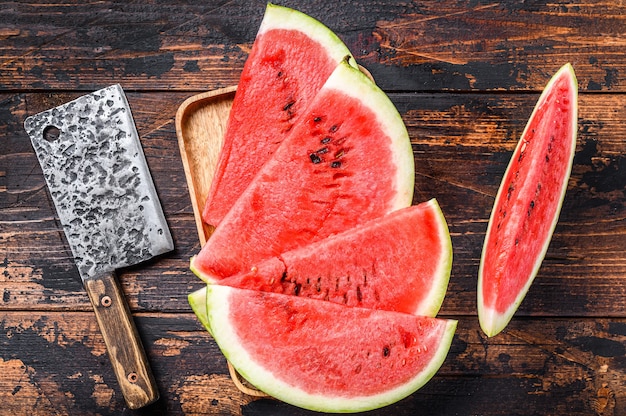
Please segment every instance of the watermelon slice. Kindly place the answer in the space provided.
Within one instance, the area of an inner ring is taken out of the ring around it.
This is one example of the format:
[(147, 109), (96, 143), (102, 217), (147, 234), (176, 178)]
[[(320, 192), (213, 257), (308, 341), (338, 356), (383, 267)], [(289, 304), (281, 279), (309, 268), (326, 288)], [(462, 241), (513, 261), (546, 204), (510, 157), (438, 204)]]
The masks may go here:
[(263, 167), (216, 229), (199, 254), (192, 259), (191, 268), (202, 279), (209, 282), (248, 271), (261, 260), (328, 237), (411, 204), (414, 184), (414, 161), (410, 140), (401, 117), (387, 96), (359, 70), (342, 61), (318, 93), (298, 124), (294, 126), (289, 135)]
[[(449, 350), (457, 321), (415, 316), (410, 314), (351, 307), (300, 297), (214, 285), (207, 285), (207, 302), (208, 318), (214, 339), (224, 354), (239, 373), (254, 386), (277, 399), (307, 409), (330, 412), (358, 412), (381, 407), (395, 402), (409, 395), (426, 383), (442, 365)], [(268, 319), (257, 319), (263, 315)]]
[(258, 171), (297, 122), (304, 110), (340, 61), (350, 54), (349, 50), (333, 32), (316, 20), (298, 11), (268, 3), (266, 11), (249, 56), (244, 66), (227, 125), (223, 146), (203, 213), (203, 220), (212, 225), (218, 224)]
[(399, 210), (365, 224), (297, 249), (260, 262), (249, 271), (221, 280), (220, 284), (236, 287), (302, 296), (365, 308), (380, 309), (431, 316), (435, 316), (443, 302), (451, 270), (452, 248), (446, 221), (435, 199), (427, 202)]
[(556, 225), (570, 176), (576, 144), (577, 126), (577, 82), (572, 66), (568, 63), (556, 73), (543, 91), (515, 150), (497, 194), (487, 230), (480, 264), (478, 282), (478, 313), (481, 327), (488, 336), (494, 336), (506, 327), (529, 289), (541, 265)]

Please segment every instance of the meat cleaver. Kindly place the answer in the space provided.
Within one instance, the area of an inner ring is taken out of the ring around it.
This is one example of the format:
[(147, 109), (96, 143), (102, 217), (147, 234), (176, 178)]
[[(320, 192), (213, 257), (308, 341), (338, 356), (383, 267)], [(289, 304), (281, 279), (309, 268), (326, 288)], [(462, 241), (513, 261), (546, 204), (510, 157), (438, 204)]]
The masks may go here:
[(135, 410), (159, 399), (158, 390), (129, 309), (115, 278), (116, 269), (137, 264), (173, 249), (173, 242), (143, 152), (128, 103), (120, 85), (113, 85), (60, 106), (27, 118), (24, 124), (42, 168), (50, 192), (85, 288), (91, 301), (112, 365), (128, 407)]

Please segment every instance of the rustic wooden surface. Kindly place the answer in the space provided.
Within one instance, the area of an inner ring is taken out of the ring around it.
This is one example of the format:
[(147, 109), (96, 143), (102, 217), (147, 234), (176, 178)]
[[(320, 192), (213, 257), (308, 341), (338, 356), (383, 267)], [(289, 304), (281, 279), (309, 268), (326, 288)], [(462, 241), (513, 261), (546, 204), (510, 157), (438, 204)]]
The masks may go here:
[[(422, 390), (394, 405), (369, 415), (626, 415), (626, 6), (625, 2), (481, 1), (400, 2), (396, 1), (279, 1), (315, 16), (334, 29), (397, 105), (410, 131), (416, 160), (416, 202), (437, 197), (450, 225), (455, 255), (449, 289), (441, 314), (460, 320), (450, 353), (440, 371)], [(236, 84), (265, 7), (264, 1), (102, 1), (96, 2), (0, 2), (0, 348), (0, 414), (30, 415), (135, 414), (307, 415), (312, 414), (272, 400), (251, 398), (238, 391), (230, 380), (224, 358), (190, 311), (185, 295), (202, 285), (188, 270), (188, 259), (200, 249), (175, 133), (174, 116), (181, 103), (191, 95)], [(28, 116), (116, 82), (126, 90), (141, 139), (176, 245), (175, 251), (148, 263), (122, 271), (119, 276), (156, 377), (162, 399), (141, 412), (126, 409), (92, 312), (22, 122)], [(488, 340), (478, 328), (475, 301), (478, 263), (489, 212), (508, 159), (541, 90), (551, 75), (566, 61), (574, 64), (580, 87), (579, 136), (574, 166), (560, 221), (540, 273), (510, 326), (501, 334)]]

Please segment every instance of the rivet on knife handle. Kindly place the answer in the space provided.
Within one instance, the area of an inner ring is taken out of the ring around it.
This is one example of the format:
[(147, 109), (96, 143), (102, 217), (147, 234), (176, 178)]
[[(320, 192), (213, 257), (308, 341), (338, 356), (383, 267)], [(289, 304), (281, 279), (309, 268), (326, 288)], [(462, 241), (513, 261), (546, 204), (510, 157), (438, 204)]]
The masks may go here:
[(114, 272), (110, 272), (85, 280), (85, 287), (90, 297), (103, 338), (120, 387), (129, 408), (137, 409), (159, 400), (159, 393), (140, 339), (128, 307), (117, 283)]

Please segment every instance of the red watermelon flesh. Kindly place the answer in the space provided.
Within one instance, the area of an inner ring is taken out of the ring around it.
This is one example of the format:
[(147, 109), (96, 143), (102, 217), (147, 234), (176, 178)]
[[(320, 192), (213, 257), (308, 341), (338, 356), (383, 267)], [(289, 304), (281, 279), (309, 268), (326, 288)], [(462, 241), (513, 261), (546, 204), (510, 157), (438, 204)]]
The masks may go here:
[(207, 309), (212, 335), (226, 357), (242, 376), (262, 391), (287, 403), (313, 410), (332, 412), (355, 412), (381, 407), (406, 397), (426, 383), (441, 366), (448, 352), (456, 326), (456, 321), (414, 316), (410, 314), (350, 307), (311, 299), (265, 292), (232, 288), (220, 285), (207, 285)]
[(557, 222), (571, 170), (576, 144), (577, 122), (577, 83), (572, 66), (567, 64), (555, 74), (542, 93), (516, 148), (499, 189), (488, 226), (479, 272), (478, 289), (478, 309), (481, 326), (487, 335), (493, 336), (506, 327), (527, 292), (541, 265)]
[(203, 219), (207, 224), (217, 225), (228, 211), (258, 171), (297, 122), (300, 116), (340, 61), (351, 53), (337, 36), (318, 21), (300, 12), (287, 8), (269, 4), (249, 56), (244, 66), (231, 110), (217, 167), (203, 212)]
[(414, 180), (414, 162), (410, 141), (402, 119), (388, 97), (360, 71), (342, 61), (331, 75), (301, 119), (254, 179), (216, 229), (199, 254), (192, 259), (191, 269), (202, 279), (209, 282), (251, 270), (259, 261), (328, 237), (411, 204)]
[(222, 280), (219, 284), (242, 288), (274, 292), (306, 297), (366, 308), (381, 309), (431, 316), (436, 315), (444, 298), (451, 270), (452, 248), (446, 221), (435, 199), (427, 202), (399, 210), (365, 224), (297, 249), (260, 262), (249, 271)]

